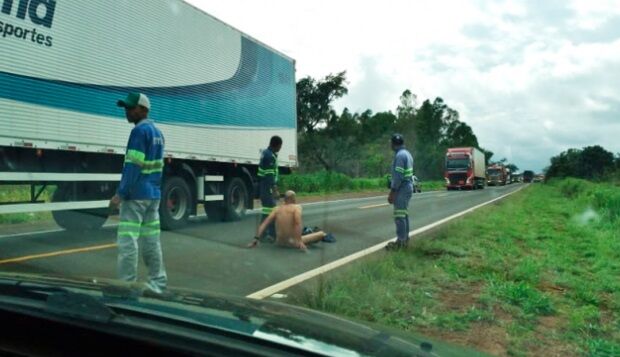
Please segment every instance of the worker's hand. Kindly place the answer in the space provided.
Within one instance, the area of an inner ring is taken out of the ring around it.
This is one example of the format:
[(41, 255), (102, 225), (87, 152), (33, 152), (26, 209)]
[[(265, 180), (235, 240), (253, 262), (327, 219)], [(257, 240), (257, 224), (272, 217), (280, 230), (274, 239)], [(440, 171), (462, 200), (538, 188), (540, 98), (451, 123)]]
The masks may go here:
[(395, 199), (395, 193), (394, 191), (390, 191), (390, 192), (388, 196), (388, 200), (387, 198), (389, 204), (393, 204)]
[(118, 208), (121, 202), (121, 199), (119, 195), (117, 194), (115, 194), (110, 200), (109, 206), (114, 209)]
[(306, 245), (302, 242), (299, 242), (298, 247), (299, 249), (303, 251), (307, 250), (307, 249)]
[(258, 246), (259, 244), (259, 240), (256, 236), (253, 241), (246, 246), (248, 248), (254, 248)]
[(280, 193), (277, 186), (274, 186), (273, 190), (272, 193), (273, 191), (273, 196), (274, 198), (279, 199), (280, 197)]

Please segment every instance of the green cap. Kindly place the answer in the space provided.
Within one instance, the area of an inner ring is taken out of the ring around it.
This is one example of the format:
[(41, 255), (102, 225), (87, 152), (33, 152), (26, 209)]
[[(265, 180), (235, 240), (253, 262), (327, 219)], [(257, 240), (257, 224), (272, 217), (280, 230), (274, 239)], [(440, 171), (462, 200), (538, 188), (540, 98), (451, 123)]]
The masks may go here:
[(150, 102), (147, 96), (141, 93), (129, 93), (126, 98), (127, 99), (117, 101), (117, 106), (127, 108), (133, 108), (139, 105), (144, 107), (150, 110)]

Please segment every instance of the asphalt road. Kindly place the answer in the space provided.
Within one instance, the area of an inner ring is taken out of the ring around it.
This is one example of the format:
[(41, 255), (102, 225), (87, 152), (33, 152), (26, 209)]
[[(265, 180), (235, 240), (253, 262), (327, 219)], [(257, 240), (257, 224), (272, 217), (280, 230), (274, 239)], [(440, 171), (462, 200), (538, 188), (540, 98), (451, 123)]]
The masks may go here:
[[(260, 218), (259, 212), (252, 212), (243, 221), (228, 223), (209, 223), (205, 217), (196, 217), (186, 228), (176, 231), (162, 233), (164, 257), (171, 287), (181, 287), (235, 295), (246, 295), (296, 275), (356, 252), (394, 237), (395, 231), (391, 206), (387, 205), (385, 197), (376, 197), (304, 204), (303, 217), (305, 226), (318, 226), (335, 235), (337, 242), (315, 244), (306, 252), (264, 244), (255, 249), (248, 249), (244, 246), (251, 241)], [(61, 231), (28, 234), (10, 235), (0, 225), (0, 271), (67, 276), (114, 278), (116, 265), (115, 226), (79, 235)], [(522, 184), (514, 184), (503, 187), (490, 187), (476, 191), (440, 191), (414, 194), (409, 211), (412, 219), (411, 230), (419, 228), (520, 188)], [(143, 280), (147, 268), (140, 262), (140, 274)]]

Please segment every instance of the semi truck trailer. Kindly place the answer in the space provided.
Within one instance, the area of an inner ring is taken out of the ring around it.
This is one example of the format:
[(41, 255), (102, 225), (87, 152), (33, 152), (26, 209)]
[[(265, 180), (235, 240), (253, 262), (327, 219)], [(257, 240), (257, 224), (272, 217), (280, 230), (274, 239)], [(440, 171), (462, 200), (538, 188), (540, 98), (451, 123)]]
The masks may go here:
[(485, 183), (485, 159), (484, 155), (479, 149), (472, 147), (464, 147), (462, 148), (451, 148), (447, 149), (445, 164), (445, 178), (447, 190), (472, 189), (484, 189)]
[[(0, 214), (43, 211), (52, 211), (56, 223), (66, 229), (82, 230), (100, 227), (109, 216), (108, 201), (117, 190), (131, 126), (115, 103), (131, 92), (142, 92), (150, 98), (152, 108), (149, 114), (165, 137), (165, 150), (160, 214), (162, 228), (171, 229), (183, 226), (191, 215), (201, 214), (201, 205), (211, 220), (238, 220), (253, 206), (260, 154), (274, 134), (281, 136), (284, 142), (278, 161), (282, 175), (297, 165), (295, 60), (181, 0), (117, 0), (95, 1), (63, 0), (0, 0), (0, 118), (0, 184), (30, 188), (30, 199), (0, 203)], [(53, 192), (51, 199), (45, 200), (41, 192)]]

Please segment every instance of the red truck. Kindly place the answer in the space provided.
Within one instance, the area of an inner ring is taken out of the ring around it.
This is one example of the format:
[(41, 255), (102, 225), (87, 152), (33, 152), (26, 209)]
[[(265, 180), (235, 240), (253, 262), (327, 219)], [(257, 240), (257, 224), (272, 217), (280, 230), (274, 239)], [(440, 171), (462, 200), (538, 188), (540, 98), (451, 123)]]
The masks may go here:
[(484, 189), (485, 183), (485, 156), (479, 149), (472, 147), (464, 147), (460, 148), (451, 148), (447, 149), (445, 164), (445, 178), (447, 190), (474, 189)]
[(500, 164), (495, 164), (487, 167), (487, 185), (492, 186), (506, 185), (508, 181), (508, 175), (509, 170), (504, 166)]

